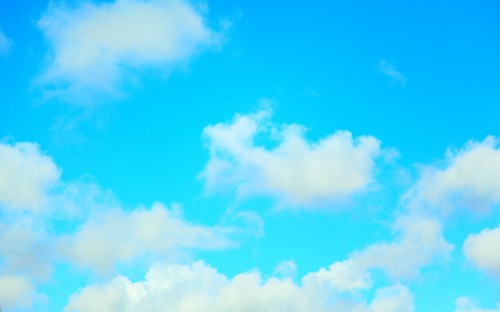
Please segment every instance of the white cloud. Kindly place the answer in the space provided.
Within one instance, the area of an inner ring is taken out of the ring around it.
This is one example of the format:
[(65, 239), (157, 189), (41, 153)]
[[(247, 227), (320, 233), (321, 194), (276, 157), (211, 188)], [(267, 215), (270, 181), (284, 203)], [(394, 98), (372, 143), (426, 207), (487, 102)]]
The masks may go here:
[(406, 76), (399, 71), (398, 70), (394, 65), (390, 63), (385, 60), (380, 60), (376, 67), (377, 67), (378, 71), (384, 75), (390, 77), (393, 82), (398, 83), (402, 85), (406, 84)]
[(32, 219), (28, 218), (23, 218), (10, 224), (5, 222), (0, 224), (0, 274), (5, 273), (13, 273), (18, 274), (39, 280), (47, 279), (50, 275), (54, 258), (54, 252), (52, 245), (51, 237), (45, 233), (44, 229)]
[(0, 308), (4, 311), (12, 311), (20, 309), (30, 309), (36, 296), (35, 288), (30, 283), (28, 280), (22, 277), (11, 275), (0, 276)]
[(500, 225), (493, 229), (485, 229), (477, 234), (470, 234), (464, 243), (463, 250), (467, 258), (479, 268), (494, 273), (500, 277)]
[(448, 151), (444, 165), (427, 166), (422, 170), (420, 178), (405, 196), (405, 200), (409, 201), (410, 206), (424, 207), (429, 205), (449, 209), (465, 206), (475, 211), (483, 211), (492, 205), (500, 205), (500, 151), (498, 147), (499, 141), (491, 136), (480, 142), (469, 141), (465, 147), (457, 151)]
[(0, 56), (4, 56), (8, 54), (10, 50), (11, 44), (11, 42), (1, 30), (0, 32)]
[(455, 302), (456, 307), (455, 312), (500, 312), (500, 303), (498, 304), (497, 305), (497, 309), (485, 309), (479, 308), (473, 300), (468, 297), (462, 296), (464, 297), (459, 297)]
[(381, 289), (377, 292), (373, 301), (370, 305), (370, 311), (375, 312), (414, 312), (413, 301), (413, 296), (410, 292), (405, 286), (401, 285), (397, 285), (395, 286)]
[(130, 0), (118, 0), (97, 4), (86, 2), (75, 8), (52, 5), (40, 20), (39, 25), (51, 45), (53, 58), (42, 78), (42, 83), (59, 91), (77, 92), (94, 90), (108, 92), (116, 92), (117, 85), (123, 80), (123, 76), (147, 66), (153, 66), (169, 69), (187, 60), (204, 48), (218, 44), (221, 36), (209, 28), (200, 10), (184, 0), (152, 0), (148, 1)]
[(159, 257), (172, 257), (184, 251), (217, 249), (235, 246), (227, 237), (230, 233), (230, 229), (217, 227), (208, 227), (188, 222), (183, 219), (178, 208), (168, 209), (161, 204), (157, 203), (150, 209), (137, 209), (127, 212), (120, 210), (114, 210), (93, 214), (80, 228), (77, 232), (62, 238), (60, 246), (62, 254), (71, 262), (85, 268), (91, 268), (103, 274), (110, 273), (117, 263), (127, 263), (150, 256)]
[(412, 297), (406, 287), (400, 285), (379, 289), (371, 304), (367, 304), (363, 299), (341, 298), (337, 294), (324, 291), (307, 285), (301, 286), (288, 279), (279, 279), (274, 277), (264, 280), (257, 271), (238, 274), (232, 280), (202, 262), (196, 262), (190, 265), (155, 265), (151, 267), (144, 281), (133, 282), (122, 276), (107, 282), (89, 286), (72, 295), (64, 311), (121, 311), (154, 311), (161, 307), (168, 307), (171, 312), (251, 311), (296, 312), (325, 311), (377, 312), (381, 311), (388, 312), (413, 312)]
[(4, 143), (0, 143), (0, 207), (11, 210), (21, 210), (40, 211), (47, 200), (46, 192), (48, 188), (55, 184), (59, 179), (61, 172), (54, 163), (50, 157), (43, 155), (36, 144), (30, 143), (18, 143), (11, 145)]
[(304, 282), (315, 284), (327, 284), (336, 289), (347, 291), (358, 289), (367, 289), (371, 287), (372, 281), (370, 270), (378, 269), (384, 271), (394, 280), (416, 278), (419, 274), (419, 270), (439, 257), (447, 257), (453, 248), (443, 237), (440, 224), (435, 220), (423, 217), (411, 216), (404, 216), (397, 219), (394, 225), (394, 229), (401, 233), (399, 239), (390, 243), (376, 243), (360, 251), (352, 253), (347, 260), (333, 263), (328, 269), (322, 269), (317, 272), (308, 274), (304, 278)]
[[(380, 141), (371, 136), (361, 136), (354, 139), (349, 131), (338, 131), (316, 142), (309, 143), (304, 137), (305, 127), (296, 124), (282, 125), (278, 128), (274, 127), (269, 119), (272, 112), (265, 110), (251, 115), (237, 115), (231, 123), (224, 123), (208, 126), (204, 129), (203, 136), (210, 153), (210, 159), (202, 174), (206, 184), (206, 189), (210, 192), (223, 187), (235, 188), (239, 196), (246, 196), (256, 194), (264, 194), (275, 196), (289, 204), (300, 205), (345, 198), (366, 189), (373, 179), (375, 160), (380, 155)], [(269, 139), (274, 140), (277, 146), (271, 149), (255, 143), (260, 135), (267, 135)]]

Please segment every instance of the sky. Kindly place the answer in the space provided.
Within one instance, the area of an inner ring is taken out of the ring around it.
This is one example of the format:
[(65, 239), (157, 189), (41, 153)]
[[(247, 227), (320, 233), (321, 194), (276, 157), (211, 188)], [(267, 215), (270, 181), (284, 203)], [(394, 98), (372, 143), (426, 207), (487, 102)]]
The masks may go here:
[(500, 57), (500, 3), (496, 1), (314, 1), (298, 2), (150, 0), (62, 0), (52, 1), (4, 0), (0, 2), (0, 306), (3, 311), (142, 311), (413, 312), (500, 312)]

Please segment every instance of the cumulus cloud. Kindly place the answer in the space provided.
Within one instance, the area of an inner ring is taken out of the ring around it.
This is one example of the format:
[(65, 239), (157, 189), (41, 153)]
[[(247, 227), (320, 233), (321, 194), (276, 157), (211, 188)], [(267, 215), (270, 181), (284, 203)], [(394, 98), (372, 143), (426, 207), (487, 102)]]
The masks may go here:
[(302, 286), (287, 278), (282, 279), (274, 277), (263, 280), (259, 272), (255, 271), (241, 273), (230, 279), (213, 268), (201, 262), (196, 262), (190, 265), (167, 265), (157, 264), (151, 267), (143, 281), (133, 282), (122, 276), (101, 284), (91, 285), (72, 295), (64, 311), (110, 311), (153, 311), (161, 307), (168, 307), (170, 312), (183, 311), (197, 312), (224, 311), (286, 311), (290, 312), (329, 311), (333, 310), (359, 312), (413, 312), (412, 297), (407, 288), (401, 285), (379, 289), (371, 303), (351, 298), (340, 298), (336, 295), (307, 285)]
[(6, 311), (12, 311), (15, 309), (30, 309), (36, 296), (35, 289), (28, 280), (24, 278), (19, 276), (9, 275), (0, 276), (0, 308)]
[(11, 46), (11, 42), (1, 30), (0, 33), (0, 56), (6, 56), (9, 52)]
[(12, 210), (21, 210), (40, 211), (47, 199), (46, 193), (47, 189), (56, 183), (60, 176), (61, 172), (49, 156), (44, 155), (36, 144), (23, 142), (14, 144), (0, 143), (0, 208)]
[[(347, 131), (339, 131), (315, 142), (308, 142), (305, 137), (305, 127), (296, 124), (275, 126), (270, 122), (270, 110), (264, 110), (255, 114), (237, 115), (231, 123), (223, 123), (207, 126), (203, 132), (203, 137), (210, 152), (210, 159), (201, 175), (205, 179), (207, 192), (211, 192), (224, 187), (235, 188), (239, 197), (255, 194), (264, 194), (274, 196), (290, 204), (301, 205), (344, 198), (365, 190), (373, 179), (376, 158), (380, 155), (380, 141), (371, 136), (362, 136), (355, 138)], [(256, 143), (261, 135), (274, 142), (276, 146), (271, 148)]]
[(483, 211), (488, 207), (500, 204), (500, 156), (499, 141), (494, 137), (490, 136), (481, 142), (469, 141), (465, 147), (456, 151), (448, 150), (444, 164), (424, 167), (419, 179), (405, 196), (410, 205), (420, 207), (428, 205), (450, 209), (457, 207), (467, 207), (475, 211)]
[(386, 76), (387, 76), (395, 83), (402, 84), (400, 85), (405, 85), (406, 83), (406, 76), (399, 71), (394, 65), (389, 62), (385, 60), (380, 60), (376, 67), (379, 71), (381, 73)]
[(500, 225), (493, 229), (485, 229), (477, 234), (470, 234), (464, 243), (463, 250), (467, 258), (480, 269), (491, 272), (500, 277)]
[(81, 92), (94, 90), (108, 92), (115, 92), (124, 75), (130, 74), (132, 71), (151, 66), (169, 69), (187, 60), (204, 48), (218, 44), (222, 35), (210, 29), (201, 11), (185, 0), (152, 0), (148, 1), (130, 0), (117, 0), (98, 4), (85, 2), (77, 7), (51, 5), (39, 22), (39, 26), (48, 40), (52, 50), (52, 59), (41, 79), (43, 84), (58, 91)]
[(438, 257), (447, 257), (453, 248), (443, 237), (440, 224), (435, 220), (424, 217), (412, 216), (404, 216), (397, 219), (394, 224), (394, 230), (400, 233), (400, 237), (393, 242), (388, 243), (384, 242), (371, 245), (360, 251), (354, 252), (346, 260), (334, 263), (327, 269), (322, 269), (317, 272), (308, 274), (304, 278), (305, 283), (322, 284), (327, 284), (336, 289), (343, 290), (367, 289), (371, 287), (372, 283), (370, 271), (375, 269), (385, 271), (393, 280), (408, 279), (417, 277), (421, 268), (429, 264)]
[(180, 214), (179, 207), (167, 208), (158, 202), (150, 209), (137, 209), (127, 212), (120, 210), (113, 210), (94, 214), (74, 233), (63, 238), (60, 245), (61, 251), (65, 258), (81, 267), (93, 269), (103, 274), (110, 273), (117, 263), (128, 263), (147, 256), (164, 257), (172, 256), (183, 251), (219, 249), (234, 246), (234, 244), (228, 237), (230, 229), (217, 227), (208, 227), (188, 222)]

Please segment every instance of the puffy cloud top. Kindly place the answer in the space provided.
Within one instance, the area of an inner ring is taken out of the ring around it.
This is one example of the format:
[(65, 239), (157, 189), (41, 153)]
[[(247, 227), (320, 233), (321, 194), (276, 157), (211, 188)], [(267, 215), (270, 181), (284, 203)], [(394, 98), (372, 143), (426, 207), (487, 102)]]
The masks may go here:
[(500, 204), (500, 157), (499, 140), (491, 136), (480, 142), (470, 141), (465, 147), (457, 151), (449, 151), (443, 167), (438, 165), (425, 167), (419, 180), (406, 195), (406, 199), (410, 199), (410, 204), (438, 206), (450, 209), (457, 206), (465, 206), (476, 211), (480, 211), (492, 205)]
[(468, 259), (475, 264), (479, 268), (494, 273), (500, 277), (500, 225), (493, 229), (485, 229), (479, 233), (469, 235), (466, 240), (463, 247), (464, 252)]
[[(304, 136), (305, 128), (298, 124), (275, 126), (268, 120), (272, 112), (265, 110), (251, 115), (237, 115), (231, 123), (221, 123), (204, 128), (203, 136), (210, 151), (210, 159), (202, 174), (206, 182), (206, 189), (211, 191), (224, 186), (235, 187), (240, 196), (262, 193), (274, 196), (290, 204), (299, 205), (309, 204), (321, 201), (329, 201), (350, 196), (365, 189), (372, 182), (376, 158), (380, 153), (380, 141), (371, 136), (362, 136), (354, 139), (349, 131), (338, 131), (316, 142), (308, 142)], [(256, 144), (256, 140), (259, 135), (269, 135), (269, 139), (273, 140), (277, 143), (273, 149)]]

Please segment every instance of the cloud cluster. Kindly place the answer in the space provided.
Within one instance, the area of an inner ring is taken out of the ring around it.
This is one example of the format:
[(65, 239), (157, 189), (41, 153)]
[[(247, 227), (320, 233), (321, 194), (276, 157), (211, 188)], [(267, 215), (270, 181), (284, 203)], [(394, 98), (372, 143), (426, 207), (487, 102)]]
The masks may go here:
[(493, 273), (500, 277), (500, 225), (493, 229), (485, 229), (479, 233), (469, 235), (464, 243), (463, 250), (467, 258), (480, 269)]
[(428, 206), (452, 209), (459, 207), (465, 207), (477, 212), (481, 212), (492, 206), (500, 204), (500, 157), (499, 140), (491, 136), (480, 142), (469, 141), (465, 147), (456, 151), (448, 151), (444, 164), (424, 167), (419, 180), (406, 195), (409, 204), (417, 207)]
[[(264, 110), (254, 114), (237, 115), (231, 123), (223, 123), (207, 126), (203, 132), (203, 137), (210, 152), (210, 159), (202, 173), (208, 192), (223, 187), (235, 188), (239, 196), (262, 194), (274, 196), (291, 205), (301, 205), (341, 199), (365, 190), (372, 182), (375, 169), (375, 161), (380, 153), (380, 141), (371, 136), (361, 136), (354, 139), (349, 131), (339, 131), (312, 143), (307, 141), (304, 134), (305, 128), (298, 124), (282, 125), (278, 128), (270, 122), (270, 110)], [(260, 135), (267, 135), (277, 146), (269, 148), (256, 143)]]
[(169, 69), (187, 60), (206, 47), (217, 45), (220, 40), (221, 35), (209, 28), (200, 10), (185, 0), (151, 0), (147, 1), (131, 0), (117, 0), (95, 4), (87, 1), (76, 7), (51, 5), (39, 22), (39, 26), (47, 38), (52, 49), (52, 59), (42, 78), (42, 83), (59, 91), (79, 92), (93, 90), (108, 92), (117, 92), (117, 86), (122, 80), (122, 76), (146, 66), (153, 66)]
[[(95, 185), (82, 182), (66, 183), (60, 180), (61, 171), (49, 156), (43, 154), (36, 144), (22, 142), (12, 144), (0, 143), (0, 230), (0, 303), (3, 308), (30, 308), (36, 295), (35, 286), (50, 279), (54, 266), (61, 262), (104, 274), (111, 273), (117, 265), (143, 263), (147, 265), (161, 259), (175, 260), (186, 253), (197, 251), (230, 248), (236, 245), (235, 239), (262, 231), (257, 215), (250, 213), (235, 217), (243, 224), (223, 226), (219, 225), (209, 226), (190, 222), (183, 217), (180, 205), (174, 204), (169, 208), (158, 202), (148, 209), (140, 207), (129, 211), (123, 210), (118, 201)], [(61, 232), (60, 222), (71, 224)]]
[(399, 285), (378, 289), (372, 302), (368, 303), (361, 298), (348, 298), (311, 284), (300, 285), (287, 278), (282, 279), (274, 277), (263, 280), (259, 272), (255, 271), (241, 273), (230, 279), (202, 262), (195, 262), (190, 265), (170, 265), (156, 264), (150, 268), (144, 281), (132, 282), (125, 277), (121, 276), (107, 282), (86, 287), (71, 297), (64, 311), (110, 311), (154, 311), (167, 307), (172, 312), (249, 311), (278, 311), (301, 312), (317, 311), (388, 312), (413, 312), (413, 297), (406, 287)]

